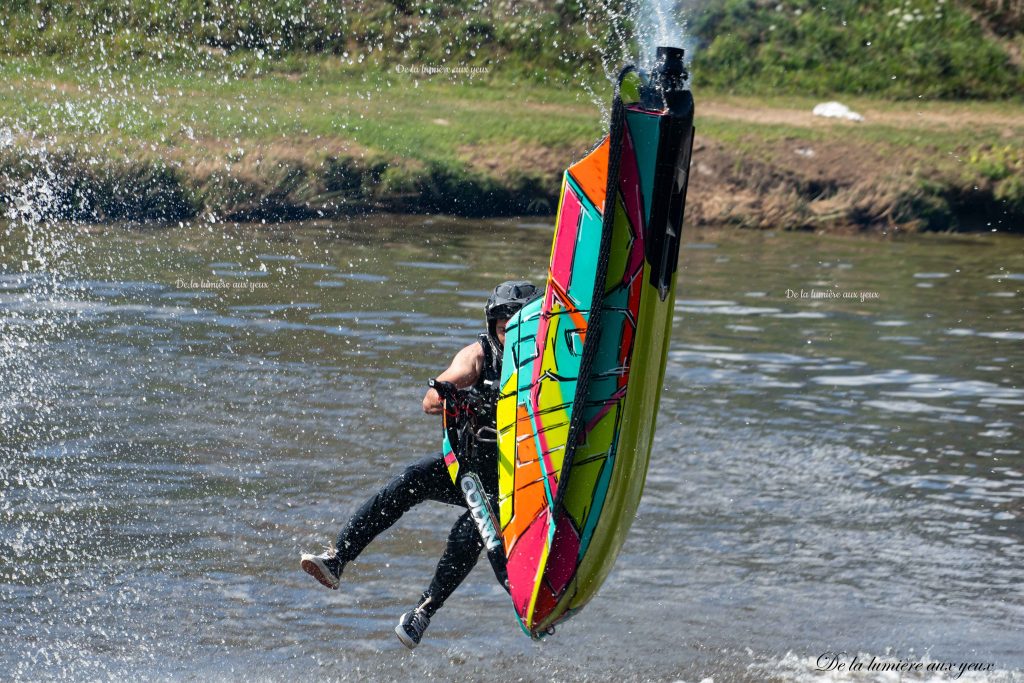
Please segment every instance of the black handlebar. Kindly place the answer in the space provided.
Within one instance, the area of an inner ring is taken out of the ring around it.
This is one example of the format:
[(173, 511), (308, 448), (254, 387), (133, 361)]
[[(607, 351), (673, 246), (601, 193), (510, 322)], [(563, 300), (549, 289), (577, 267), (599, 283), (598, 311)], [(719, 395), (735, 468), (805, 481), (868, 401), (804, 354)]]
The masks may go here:
[(430, 379), (427, 384), (436, 391), (445, 403), (447, 412), (453, 415), (473, 414), (485, 408), (487, 404), (484, 398), (471, 391), (458, 389), (456, 385), (450, 382)]
[(458, 389), (453, 383), (445, 381), (441, 381), (434, 379), (429, 379), (428, 382), (429, 387), (435, 389), (439, 395), (444, 400), (451, 400), (456, 398), (458, 394)]

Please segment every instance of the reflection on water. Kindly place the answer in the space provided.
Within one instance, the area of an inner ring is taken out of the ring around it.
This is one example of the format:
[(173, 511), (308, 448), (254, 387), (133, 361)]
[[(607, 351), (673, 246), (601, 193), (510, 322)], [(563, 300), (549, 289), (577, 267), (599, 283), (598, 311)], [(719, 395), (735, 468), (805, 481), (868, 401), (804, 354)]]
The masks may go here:
[[(704, 233), (683, 249), (677, 315), (647, 487), (634, 529), (606, 586), (588, 608), (540, 645), (521, 636), (503, 593), (483, 570), (475, 572), (438, 616), (414, 657), (397, 643), (390, 629), (426, 585), (456, 510), (429, 504), (409, 515), (345, 572), (342, 591), (326, 592), (297, 569), (298, 552), (325, 544), (367, 494), (414, 457), (438, 446), (439, 425), (418, 410), (424, 384), (482, 329), (482, 302), (495, 282), (511, 277), (541, 280), (550, 244), (536, 225), (385, 216), (333, 225), (242, 226), (223, 233), (199, 225), (163, 230), (97, 229), (77, 236), (78, 250), (58, 263), (23, 273), (19, 259), (0, 259), (3, 397), (0, 404), (0, 600), (0, 665), (13, 678), (286, 678), (315, 671), (328, 678), (555, 679), (813, 680), (816, 656), (830, 650), (881, 656), (998, 663), (998, 680), (1021, 680), (1019, 634), (1024, 627), (1024, 456), (1021, 452), (1024, 254), (1018, 241), (994, 237), (919, 239), (895, 242), (763, 233)], [(10, 255), (24, 247), (16, 230), (4, 249)]]

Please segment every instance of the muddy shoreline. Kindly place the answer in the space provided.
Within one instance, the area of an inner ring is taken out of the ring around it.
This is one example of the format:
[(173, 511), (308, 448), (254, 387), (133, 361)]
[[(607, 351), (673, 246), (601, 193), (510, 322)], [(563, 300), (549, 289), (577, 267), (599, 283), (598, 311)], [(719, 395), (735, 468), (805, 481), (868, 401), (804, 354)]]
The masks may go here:
[[(124, 154), (97, 158), (73, 147), (29, 150), (11, 146), (0, 152), (0, 207), (8, 218), (103, 223), (116, 221), (167, 223), (199, 219), (215, 222), (285, 221), (375, 213), (440, 213), (463, 217), (550, 216), (556, 212), (562, 167), (572, 159), (572, 152), (525, 154), (483, 164), (468, 155), (461, 163), (413, 162), (362, 152), (310, 158), (263, 154), (259, 148), (250, 151), (243, 163), (213, 165), (180, 155), (166, 157)], [(818, 145), (796, 137), (732, 145), (698, 133), (694, 150), (687, 208), (688, 224), (832, 232), (895, 233), (929, 231), (975, 231), (1024, 232), (1024, 209), (1000, 197), (998, 184), (952, 163), (935, 163), (915, 149), (894, 157), (889, 150), (830, 139)]]

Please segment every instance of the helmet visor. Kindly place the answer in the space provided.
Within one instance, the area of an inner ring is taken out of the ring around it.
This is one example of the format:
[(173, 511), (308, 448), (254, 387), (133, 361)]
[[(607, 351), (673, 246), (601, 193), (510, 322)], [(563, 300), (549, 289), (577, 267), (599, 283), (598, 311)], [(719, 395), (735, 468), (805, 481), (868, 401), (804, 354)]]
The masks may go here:
[(505, 319), (509, 319), (522, 308), (522, 304), (516, 303), (510, 303), (493, 307), (488, 313), (488, 318), (492, 320)]

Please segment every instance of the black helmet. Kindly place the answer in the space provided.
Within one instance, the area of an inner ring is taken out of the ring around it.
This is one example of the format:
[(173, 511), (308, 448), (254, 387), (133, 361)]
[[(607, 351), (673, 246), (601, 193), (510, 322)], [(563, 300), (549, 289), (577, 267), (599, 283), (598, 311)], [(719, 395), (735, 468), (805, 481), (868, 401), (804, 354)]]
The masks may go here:
[(509, 319), (524, 306), (528, 303), (540, 297), (541, 291), (531, 283), (527, 281), (506, 281), (496, 287), (486, 303), (485, 310), (489, 340), (495, 351), (502, 351), (502, 346), (496, 337), (496, 323), (498, 319)]

